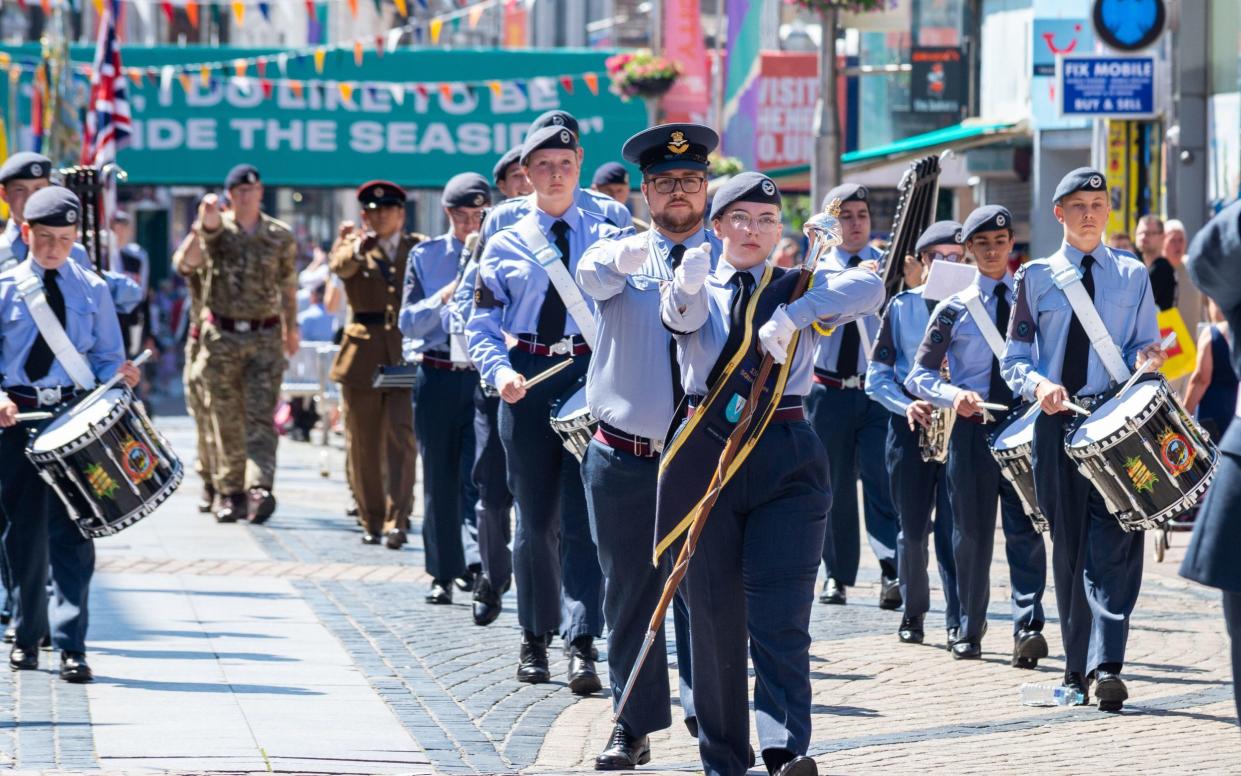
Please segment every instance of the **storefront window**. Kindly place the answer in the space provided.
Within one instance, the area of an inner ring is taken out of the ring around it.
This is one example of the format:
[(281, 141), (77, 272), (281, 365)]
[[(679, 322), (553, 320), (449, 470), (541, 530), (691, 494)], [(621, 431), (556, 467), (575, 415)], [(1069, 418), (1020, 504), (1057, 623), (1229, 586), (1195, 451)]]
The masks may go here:
[(1208, 108), (1209, 198), (1212, 206), (1218, 210), (1241, 195), (1241, 8), (1234, 2), (1215, 2), (1210, 5), (1209, 92)]

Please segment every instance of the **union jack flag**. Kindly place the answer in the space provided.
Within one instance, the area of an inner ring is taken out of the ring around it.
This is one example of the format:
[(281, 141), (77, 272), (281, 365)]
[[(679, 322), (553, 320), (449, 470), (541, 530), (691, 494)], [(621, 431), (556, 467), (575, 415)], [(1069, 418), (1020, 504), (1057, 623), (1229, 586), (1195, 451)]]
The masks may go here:
[(105, 0), (103, 14), (100, 21), (97, 45), (91, 76), (91, 85), (83, 141), (82, 164), (99, 166), (115, 161), (119, 150), (128, 144), (132, 131), (132, 125), (126, 78), (123, 72), (117, 30), (117, 21), (120, 11), (120, 0)]

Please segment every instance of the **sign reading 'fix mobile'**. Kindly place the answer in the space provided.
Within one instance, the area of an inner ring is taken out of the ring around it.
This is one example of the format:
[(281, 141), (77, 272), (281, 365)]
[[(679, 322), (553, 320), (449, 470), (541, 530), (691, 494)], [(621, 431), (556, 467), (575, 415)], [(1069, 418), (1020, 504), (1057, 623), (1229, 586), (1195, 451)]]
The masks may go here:
[(1131, 57), (1098, 55), (1062, 55), (1057, 58), (1057, 79), (1059, 84), (1060, 112), (1065, 116), (1115, 118), (1150, 118), (1156, 114), (1155, 86), (1156, 70), (1154, 57), (1148, 56)]

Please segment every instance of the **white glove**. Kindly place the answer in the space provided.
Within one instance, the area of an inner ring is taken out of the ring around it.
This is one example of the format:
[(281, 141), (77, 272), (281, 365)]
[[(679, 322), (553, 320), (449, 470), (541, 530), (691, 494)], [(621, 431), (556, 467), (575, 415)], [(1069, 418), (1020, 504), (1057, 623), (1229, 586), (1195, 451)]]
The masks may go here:
[(700, 246), (688, 249), (685, 253), (675, 273), (675, 284), (684, 294), (693, 295), (700, 291), (711, 271), (710, 254), (711, 249), (709, 243), (704, 243)]
[(787, 349), (791, 339), (797, 328), (787, 314), (784, 305), (780, 305), (775, 311), (769, 321), (761, 326), (758, 334), (761, 345), (764, 351), (772, 356), (774, 361), (778, 364), (782, 364), (786, 361), (788, 356)]
[(615, 263), (617, 271), (628, 276), (639, 270), (646, 261), (648, 254), (648, 242), (649, 238), (645, 235), (632, 235), (619, 241)]

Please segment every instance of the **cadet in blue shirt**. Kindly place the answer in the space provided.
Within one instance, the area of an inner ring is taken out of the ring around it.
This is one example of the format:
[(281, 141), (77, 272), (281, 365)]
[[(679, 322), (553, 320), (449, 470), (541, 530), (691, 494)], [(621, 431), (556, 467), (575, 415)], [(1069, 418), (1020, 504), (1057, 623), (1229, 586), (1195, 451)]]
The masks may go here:
[[(932, 508), (937, 562), (946, 600), (945, 617), (949, 646), (954, 642), (960, 623), (955, 566), (953, 558), (953, 522), (944, 464), (922, 460), (919, 428), (929, 425), (933, 409), (927, 401), (913, 397), (904, 387), (934, 303), (923, 298), (921, 283), (893, 297), (883, 315), (873, 357), (867, 369), (865, 392), (890, 411), (886, 448), (886, 463), (892, 490), (892, 500), (899, 514), (900, 528), (897, 545), (899, 575), (904, 614), (897, 632), (902, 643), (923, 643), (925, 615), (930, 607), (928, 536), (932, 528)], [(916, 241), (914, 261), (922, 273), (928, 273), (933, 260), (962, 261), (965, 253), (957, 241), (961, 225), (954, 221), (939, 221), (929, 226)]]
[[(998, 498), (1010, 575), (1014, 639), (1012, 666), (1035, 669), (1039, 659), (1048, 656), (1047, 643), (1041, 632), (1045, 619), (1042, 602), (1046, 581), (1046, 553), (1043, 540), (1024, 510), (1013, 485), (1005, 478), (990, 451), (988, 439), (1007, 412), (983, 412), (982, 401), (1011, 407), (1017, 401), (1001, 375), (1000, 363), (962, 294), (977, 295), (999, 338), (1009, 329), (1011, 276), (1007, 267), (1012, 244), (1012, 214), (1003, 206), (991, 205), (975, 209), (966, 220), (961, 234), (979, 269), (971, 288), (940, 303), (934, 312), (905, 385), (913, 394), (939, 407), (952, 409), (959, 415), (950, 439), (946, 466), (955, 524), (954, 548), (961, 609), (961, 633), (950, 647), (955, 659), (979, 659), (986, 624)], [(951, 381), (943, 381), (939, 367), (947, 357)]]
[[(576, 279), (596, 304), (599, 333), (587, 380), (587, 404), (600, 425), (581, 466), (592, 530), (606, 582), (604, 610), (608, 626), (608, 665), (614, 708), (638, 655), (651, 612), (655, 609), (671, 566), (668, 556), (657, 567), (645, 562), (655, 524), (659, 457), (667, 430), (682, 396), (671, 336), (659, 319), (660, 290), (690, 252), (718, 256), (719, 241), (705, 229), (707, 156), (719, 145), (716, 131), (698, 124), (668, 124), (641, 131), (624, 143), (623, 157), (643, 170), (642, 190), (655, 226), (645, 234), (595, 243), (583, 256)], [(596, 770), (631, 769), (650, 760), (648, 734), (671, 725), (667, 661), (662, 630), (605, 750), (596, 759)], [(683, 606), (678, 596), (676, 610), (678, 665), (682, 679), (681, 698), (687, 721), (694, 718), (689, 679), (690, 660)]]
[[(1144, 533), (1124, 531), (1099, 495), (1064, 451), (1064, 429), (1072, 417), (1063, 402), (1070, 400), (1089, 407), (1113, 382), (1061, 289), (1056, 285), (1050, 263), (1055, 257), (1028, 262), (1017, 272), (1015, 298), (1003, 363), (1003, 376), (1014, 392), (1038, 402), (1044, 412), (1035, 423), (1033, 462), (1037, 500), (1052, 528), (1053, 570), (1066, 664), (1065, 683), (1087, 694), (1091, 677), (1101, 710), (1118, 711), (1129, 694), (1119, 675), (1123, 666), (1130, 617), (1141, 587)], [(1105, 178), (1097, 169), (1079, 168), (1064, 176), (1054, 194), (1055, 215), (1064, 227), (1064, 242), (1058, 254), (1077, 269), (1112, 340), (1131, 369), (1150, 359), (1157, 366), (1163, 362), (1149, 276), (1142, 264), (1127, 253), (1111, 249), (1101, 242), (1111, 208)]]
[[(788, 271), (765, 262), (781, 235), (780, 194), (771, 178), (747, 171), (732, 178), (714, 195), (711, 229), (723, 239), (722, 257), (712, 272), (707, 251), (688, 251), (661, 298), (661, 319), (677, 338), (682, 384), (695, 414), (719, 381), (728, 381), (747, 357), (747, 335), (757, 325), (757, 343), (781, 365), (790, 360), (781, 400), (748, 456), (723, 489), (703, 529), (686, 578), (694, 672), (693, 692), (702, 762), (706, 774), (735, 776), (748, 770), (747, 641), (756, 676), (754, 700), (760, 749), (769, 772), (781, 776), (814, 776), (818, 767), (806, 754), (810, 739), (809, 619), (830, 497), (825, 450), (805, 418), (801, 399), (811, 388), (813, 372), (814, 321), (836, 326), (877, 310), (883, 299), (882, 280), (871, 270), (822, 268), (816, 272), (814, 287), (793, 304), (775, 306), (770, 282), (782, 283)], [(692, 416), (674, 438), (665, 456), (692, 454), (696, 439), (716, 432), (714, 425), (693, 424)], [(792, 353), (788, 349), (797, 330), (802, 332)], [(661, 472), (661, 502), (665, 486)]]
[[(575, 180), (573, 184), (573, 202), (576, 207), (601, 217), (607, 222), (622, 229), (633, 226), (632, 217), (627, 208), (608, 195), (591, 189), (582, 189)], [(533, 196), (519, 196), (515, 194), (510, 200), (503, 203), (490, 212), (483, 231), (483, 239), (488, 240), (498, 231), (514, 224), (534, 208)], [(580, 137), (579, 123), (573, 115), (563, 110), (551, 110), (537, 117), (527, 130), (527, 137), (547, 128), (567, 128), (576, 138)], [(578, 153), (579, 175), (585, 152), (579, 146)]]
[[(581, 161), (576, 136), (567, 128), (548, 126), (530, 135), (523, 146), (522, 163), (535, 190), (535, 208), (511, 227), (488, 238), (480, 263), (473, 313), (466, 327), (470, 358), (484, 381), (497, 387), (503, 400), (497, 420), (507, 458), (509, 482), (518, 506), (513, 556), (518, 595), (518, 618), (524, 633), (517, 679), (531, 684), (550, 681), (547, 656), (548, 635), (558, 630), (570, 648), (569, 683), (573, 692), (589, 695), (602, 687), (594, 668), (593, 639), (602, 633), (602, 576), (588, 522), (578, 460), (568, 452), (548, 423), (551, 403), (574, 394), (587, 369), (590, 347), (582, 335), (582, 326), (594, 325), (589, 314), (580, 322), (567, 312), (569, 305), (589, 307), (571, 278), (583, 253), (594, 241), (624, 233), (599, 216), (574, 204)], [(561, 261), (570, 298), (563, 300), (540, 261)], [(570, 357), (574, 364), (527, 391), (525, 381)], [(517, 339), (511, 351), (505, 343), (505, 331)]]
[(466, 172), (449, 179), (440, 201), (451, 223), (451, 232), (413, 246), (406, 268), (404, 300), (398, 317), (402, 333), (422, 356), (415, 394), (415, 425), (417, 437), (431, 454), (423, 457), (424, 518), (422, 527), (426, 568), (433, 581), (425, 601), (434, 604), (452, 603), (452, 580), (467, 574), (467, 559), (463, 539), (464, 514), (472, 516), (477, 494), (469, 478), (463, 476), (474, 455), (473, 398), (479, 374), (470, 362), (462, 322), (453, 316), (450, 302), (459, 282), (460, 260), (467, 236), (480, 228), (484, 209), (491, 201), (490, 184), (479, 174)]
[[(897, 609), (902, 605), (897, 566), (898, 515), (892, 503), (884, 455), (889, 414), (881, 404), (868, 397), (864, 389), (870, 347), (875, 341), (879, 325), (878, 315), (870, 315), (818, 338), (812, 387), (805, 400), (810, 420), (827, 450), (834, 498), (829, 510), (823, 560), (827, 577), (820, 602), (828, 604), (846, 604), (846, 588), (855, 585), (860, 558), (859, 520), (856, 485), (859, 473), (862, 478), (865, 526), (871, 548), (878, 558), (881, 572), (879, 605), (885, 609)], [(835, 198), (843, 202), (840, 215), (843, 241), (821, 260), (831, 269), (861, 266), (875, 270), (881, 254), (869, 244), (871, 224), (867, 188), (856, 184), (844, 184), (829, 191), (822, 206)], [(860, 330), (866, 330), (865, 341)]]
[[(1185, 577), (1222, 590), (1224, 616), (1230, 637), (1234, 695), (1239, 719), (1241, 715), (1241, 540), (1241, 441), (1241, 405), (1238, 406), (1237, 418), (1230, 424), (1221, 441), (1217, 472), (1200, 508), (1180, 572)], [(1186, 267), (1195, 285), (1215, 301), (1224, 312), (1233, 332), (1241, 331), (1241, 213), (1241, 202), (1236, 202), (1220, 212), (1197, 235), (1190, 246)], [(1241, 349), (1233, 346), (1231, 367), (1241, 374)], [(1216, 362), (1215, 369), (1224, 369), (1226, 365)]]
[[(61, 651), (60, 677), (68, 682), (90, 682), (93, 675), (86, 661), (87, 599), (95, 562), (94, 544), (78, 530), (61, 501), (26, 458), (25, 447), (46, 422), (17, 422), (19, 411), (54, 410), (82, 395), (39, 331), (17, 287), (19, 282), (32, 276), (41, 279), (48, 303), (97, 381), (105, 381), (119, 372), (131, 388), (139, 382), (138, 369), (125, 359), (120, 327), (105, 281), (70, 259), (82, 212), (75, 194), (61, 187), (48, 187), (32, 194), (25, 206), (22, 238), (31, 255), (0, 277), (0, 366), (3, 388), (0, 395), (0, 501), (9, 521), (2, 540), (11, 568), (13, 591), (17, 604), (14, 619), (15, 637), (9, 664), (15, 670), (37, 670), (40, 640), (50, 632), (53, 646)], [(53, 591), (49, 623), (49, 564)]]

